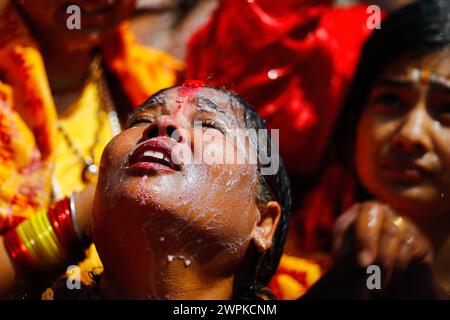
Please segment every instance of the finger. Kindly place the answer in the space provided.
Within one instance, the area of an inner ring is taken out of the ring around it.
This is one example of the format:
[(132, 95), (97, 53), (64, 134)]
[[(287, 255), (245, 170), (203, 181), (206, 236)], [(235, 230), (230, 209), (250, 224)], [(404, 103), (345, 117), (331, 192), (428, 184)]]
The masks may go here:
[(333, 238), (333, 255), (338, 256), (341, 252), (342, 254), (344, 238), (348, 231), (350, 227), (356, 220), (360, 210), (360, 204), (358, 203), (351, 207), (338, 218), (336, 222), (334, 227)]
[(382, 271), (382, 286), (385, 287), (389, 282), (395, 269), (397, 257), (398, 256), (403, 243), (403, 241), (400, 229), (397, 225), (393, 223), (391, 219), (386, 218), (384, 220), (379, 242), (378, 247), (378, 255), (376, 259), (376, 263), (381, 265)]
[(415, 227), (410, 224), (409, 223), (403, 232), (402, 239), (402, 247), (398, 256), (396, 263), (396, 268), (398, 272), (402, 272), (406, 270), (412, 262), (414, 260), (421, 261), (421, 262), (431, 266), (433, 262), (433, 253), (431, 245), (428, 241)]
[(413, 248), (414, 259), (417, 259), (426, 264), (431, 266), (433, 264), (434, 256), (432, 246), (428, 239), (426, 238), (416, 226), (410, 223), (408, 231), (409, 231), (409, 237), (404, 241), (410, 242)]
[(380, 204), (372, 202), (367, 202), (362, 204), (355, 228), (355, 237), (357, 252), (357, 260), (360, 265), (365, 268), (373, 263), (377, 255), (380, 233), (383, 225), (383, 221), (387, 211), (386, 207)]
[(400, 274), (404, 272), (410, 264), (412, 255), (411, 253), (413, 249), (411, 243), (409, 242), (405, 242), (403, 241), (396, 260), (396, 264), (395, 269), (396, 269), (396, 273)]

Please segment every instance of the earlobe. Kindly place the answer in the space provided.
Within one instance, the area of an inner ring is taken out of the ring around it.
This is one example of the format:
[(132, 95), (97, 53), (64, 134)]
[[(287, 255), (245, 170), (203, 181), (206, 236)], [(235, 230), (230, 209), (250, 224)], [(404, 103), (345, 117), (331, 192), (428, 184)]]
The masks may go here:
[(261, 217), (258, 223), (256, 224), (252, 234), (252, 240), (259, 252), (263, 252), (269, 249), (272, 245), (272, 240), (278, 225), (281, 213), (281, 208), (278, 202), (274, 201), (270, 201), (264, 206), (262, 213), (260, 211)]

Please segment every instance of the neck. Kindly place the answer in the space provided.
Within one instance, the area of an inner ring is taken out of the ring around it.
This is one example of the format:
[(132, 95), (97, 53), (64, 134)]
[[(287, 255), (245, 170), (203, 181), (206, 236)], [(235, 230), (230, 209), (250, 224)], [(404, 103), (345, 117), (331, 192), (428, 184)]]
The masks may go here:
[(186, 267), (184, 261), (180, 260), (174, 260), (163, 270), (152, 270), (147, 278), (152, 279), (151, 274), (154, 274), (153, 281), (142, 281), (142, 278), (133, 283), (134, 276), (122, 278), (118, 281), (105, 269), (100, 282), (100, 294), (103, 299), (159, 299), (182, 300), (228, 300), (232, 298), (233, 276), (222, 278), (211, 276), (211, 272), (206, 271), (204, 267), (200, 269), (199, 266), (194, 265)]
[(89, 68), (93, 59), (92, 51), (89, 49), (82, 49), (70, 50), (54, 43), (41, 42), (43, 52), (43, 56), (49, 82), (52, 92), (57, 94), (71, 92), (78, 90), (82, 87), (89, 74)]
[(58, 41), (44, 37), (38, 37), (41, 48), (47, 75), (51, 91), (55, 98), (55, 102), (58, 114), (62, 112), (75, 101), (76, 101), (82, 92), (83, 87), (89, 75), (90, 66), (93, 60), (92, 48), (85, 48), (69, 49)]

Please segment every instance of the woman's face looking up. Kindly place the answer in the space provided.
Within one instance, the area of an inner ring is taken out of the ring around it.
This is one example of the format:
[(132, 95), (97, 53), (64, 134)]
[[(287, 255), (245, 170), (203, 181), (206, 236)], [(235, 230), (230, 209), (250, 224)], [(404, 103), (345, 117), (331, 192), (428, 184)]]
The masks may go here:
[[(100, 174), (96, 197), (94, 219), (94, 240), (104, 263), (115, 268), (129, 268), (136, 273), (136, 260), (122, 259), (124, 265), (116, 263), (119, 257), (134, 257), (141, 260), (139, 264), (143, 272), (152, 268), (164, 268), (167, 264), (184, 262), (191, 267), (201, 260), (205, 266), (210, 266), (216, 272), (232, 272), (242, 260), (252, 239), (256, 241), (263, 237), (267, 249), (270, 245), (279, 212), (267, 220), (256, 204), (257, 165), (248, 160), (240, 163), (225, 161), (228, 152), (233, 151), (236, 157), (249, 160), (255, 156), (253, 148), (236, 142), (246, 141), (243, 131), (244, 126), (244, 110), (239, 107), (233, 108), (227, 95), (215, 89), (205, 88), (175, 87), (157, 95), (144, 107), (138, 109), (129, 117), (128, 128), (113, 139), (106, 148), (102, 157)], [(152, 257), (167, 255), (167, 259), (160, 263), (148, 258), (149, 251)]]
[(375, 196), (387, 202), (404, 214), (410, 215), (417, 220), (429, 220), (450, 213), (450, 50), (447, 48), (420, 56), (405, 56), (397, 60), (383, 71), (373, 86), (367, 103), (358, 124), (356, 148), (356, 167), (359, 176), (366, 188)]

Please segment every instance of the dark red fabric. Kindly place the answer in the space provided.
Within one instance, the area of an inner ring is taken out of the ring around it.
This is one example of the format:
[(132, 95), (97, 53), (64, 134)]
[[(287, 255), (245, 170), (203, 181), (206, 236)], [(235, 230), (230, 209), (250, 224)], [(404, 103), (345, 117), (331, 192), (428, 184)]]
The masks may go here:
[(371, 31), (366, 26), (366, 21), (369, 16), (364, 5), (348, 8), (334, 8), (328, 0), (305, 1), (293, 0), (232, 0), (223, 0), (209, 22), (190, 39), (185, 78), (205, 80), (210, 85), (223, 86), (233, 90), (250, 102), (267, 121), (269, 128), (280, 128), (280, 151), (291, 176), (302, 174), (311, 174), (316, 170), (327, 144), (332, 128), (349, 87), (363, 43)]

